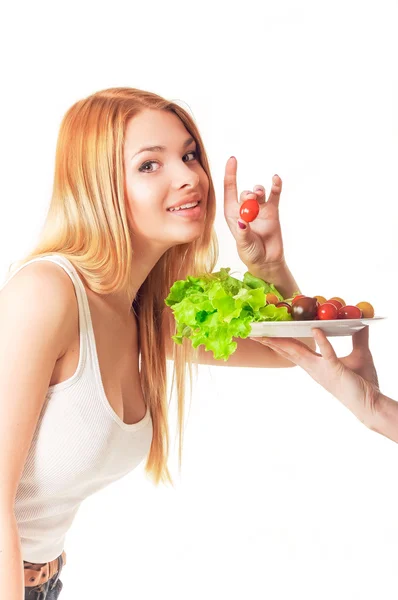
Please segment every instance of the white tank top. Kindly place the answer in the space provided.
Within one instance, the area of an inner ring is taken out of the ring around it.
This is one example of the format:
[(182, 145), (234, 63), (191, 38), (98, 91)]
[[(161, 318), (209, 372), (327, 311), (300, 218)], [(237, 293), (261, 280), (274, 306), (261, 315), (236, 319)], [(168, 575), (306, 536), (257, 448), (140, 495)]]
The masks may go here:
[(136, 424), (126, 424), (118, 416), (108, 402), (103, 387), (87, 295), (83, 284), (74, 267), (65, 257), (53, 254), (28, 261), (14, 272), (3, 285), (1, 289), (22, 268), (34, 261), (49, 260), (56, 263), (68, 273), (75, 287), (79, 310), (80, 354), (77, 369), (69, 379), (49, 387), (33, 438), (16, 495), (15, 510), (21, 541), (23, 559), (32, 562), (47, 562), (59, 556), (64, 549), (65, 535), (71, 524), (83, 499), (130, 472), (145, 458), (149, 451), (152, 439), (152, 423), (148, 408), (144, 418)]

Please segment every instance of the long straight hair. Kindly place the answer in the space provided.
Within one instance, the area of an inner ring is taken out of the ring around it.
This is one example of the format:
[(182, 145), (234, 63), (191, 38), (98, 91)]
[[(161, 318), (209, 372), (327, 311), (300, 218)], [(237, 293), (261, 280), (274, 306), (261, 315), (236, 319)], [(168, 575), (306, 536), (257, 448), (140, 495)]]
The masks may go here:
[[(153, 93), (131, 88), (113, 88), (98, 92), (76, 103), (68, 110), (61, 124), (57, 145), (52, 198), (44, 225), (36, 247), (17, 266), (37, 257), (55, 253), (66, 256), (83, 276), (90, 289), (99, 294), (109, 294), (125, 290), (131, 300), (133, 293), (132, 273), (135, 259), (131, 242), (132, 231), (127, 218), (123, 150), (127, 123), (145, 109), (170, 111), (176, 115), (196, 142), (198, 158), (209, 180), (209, 189), (205, 222), (201, 236), (193, 242), (173, 247), (164, 254), (149, 274), (139, 290), (133, 303), (138, 319), (141, 366), (141, 381), (145, 401), (150, 411), (153, 427), (153, 438), (145, 469), (156, 483), (171, 481), (168, 465), (169, 443), (166, 355), (165, 338), (173, 333), (173, 321), (164, 301), (173, 282), (188, 275), (204, 274), (212, 271), (216, 262), (218, 248), (213, 226), (215, 215), (215, 193), (208, 161), (202, 140), (194, 120), (182, 107)], [(174, 367), (171, 390), (176, 389), (178, 404), (177, 428), (179, 443), (179, 458), (181, 462), (185, 414), (184, 407), (188, 376), (192, 390), (192, 373), (193, 349), (186, 343), (181, 346), (174, 345)]]

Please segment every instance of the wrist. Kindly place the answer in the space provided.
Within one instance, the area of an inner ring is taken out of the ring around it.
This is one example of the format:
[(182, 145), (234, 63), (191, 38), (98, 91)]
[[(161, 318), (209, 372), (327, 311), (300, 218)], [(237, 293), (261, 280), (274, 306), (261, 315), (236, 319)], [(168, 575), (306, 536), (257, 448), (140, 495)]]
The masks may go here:
[(374, 408), (372, 421), (369, 427), (372, 430), (398, 443), (398, 403), (394, 400), (386, 396), (379, 391), (377, 391), (374, 402)]
[(284, 258), (282, 261), (271, 263), (256, 267), (249, 268), (250, 273), (255, 276), (275, 285), (278, 291), (282, 294), (284, 298), (291, 298), (295, 292), (300, 292), (299, 287), (292, 274)]
[(251, 274), (257, 277), (259, 277), (271, 282), (269, 279), (264, 279), (267, 277), (271, 277), (276, 274), (278, 274), (288, 269), (285, 259), (276, 262), (254, 265), (246, 265)]

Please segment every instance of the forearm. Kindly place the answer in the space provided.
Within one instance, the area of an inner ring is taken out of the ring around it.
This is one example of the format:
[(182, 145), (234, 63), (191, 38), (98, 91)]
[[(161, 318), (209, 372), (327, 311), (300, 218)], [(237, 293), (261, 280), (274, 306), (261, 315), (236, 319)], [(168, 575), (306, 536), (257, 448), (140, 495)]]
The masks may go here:
[(275, 265), (269, 265), (265, 268), (256, 270), (254, 269), (251, 270), (252, 275), (260, 278), (270, 283), (274, 284), (277, 289), (282, 295), (285, 298), (291, 298), (295, 292), (300, 291), (298, 285), (285, 261), (283, 263), (279, 263)]
[(395, 442), (398, 443), (398, 402), (380, 393), (376, 403), (375, 412), (370, 424), (370, 429), (371, 429), (381, 434)]
[(23, 600), (24, 596), (23, 563), (20, 546), (20, 539), (16, 521), (14, 514), (4, 510), (0, 510), (0, 598), (10, 600)]

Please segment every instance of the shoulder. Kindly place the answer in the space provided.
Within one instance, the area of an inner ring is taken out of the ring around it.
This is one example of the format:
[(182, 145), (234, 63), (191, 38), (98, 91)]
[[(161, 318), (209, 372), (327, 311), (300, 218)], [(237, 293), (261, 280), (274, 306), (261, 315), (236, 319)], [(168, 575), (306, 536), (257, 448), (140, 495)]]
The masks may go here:
[(64, 305), (74, 301), (74, 286), (69, 276), (62, 267), (49, 260), (42, 260), (33, 262), (24, 266), (14, 275), (7, 282), (5, 286), (0, 293), (0, 301), (5, 302), (14, 302), (28, 300), (33, 303), (36, 299), (52, 304), (59, 302)]
[(21, 326), (25, 325), (30, 331), (39, 328), (58, 333), (65, 343), (69, 342), (73, 334), (78, 314), (77, 303), (73, 283), (70, 277), (63, 268), (51, 261), (44, 260), (33, 262), (24, 266), (14, 275), (9, 280), (0, 292), (0, 310), (2, 326), (5, 320), (9, 319), (15, 324), (16, 319)]

